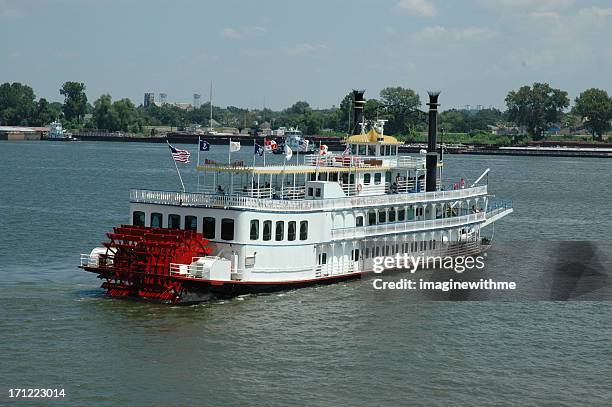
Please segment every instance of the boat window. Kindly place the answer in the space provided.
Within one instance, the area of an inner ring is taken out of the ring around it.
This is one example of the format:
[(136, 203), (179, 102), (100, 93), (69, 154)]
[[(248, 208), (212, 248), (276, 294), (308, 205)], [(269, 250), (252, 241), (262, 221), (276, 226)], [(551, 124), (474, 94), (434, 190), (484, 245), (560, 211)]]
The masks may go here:
[(180, 227), (180, 215), (174, 214), (169, 214), (168, 217), (168, 228), (171, 229), (179, 229)]
[(301, 221), (300, 224), (300, 240), (307, 240), (308, 236), (308, 221)]
[(377, 219), (376, 213), (375, 211), (371, 211), (369, 212), (368, 213), (368, 225), (375, 225), (376, 223), (376, 217)]
[(250, 225), (250, 240), (258, 240), (259, 238), (259, 220), (251, 220)]
[(380, 253), (380, 248), (377, 246), (375, 249), (375, 257), (379, 257)]
[(378, 222), (381, 223), (385, 223), (386, 221), (386, 212), (384, 210), (380, 210), (378, 214)]
[(397, 148), (396, 146), (392, 146), (391, 150), (391, 154), (393, 155), (397, 155)]
[(311, 187), (308, 188), (308, 194), (306, 195), (310, 196), (313, 196), (313, 188)]
[(353, 173), (352, 172), (349, 176), (349, 183), (354, 185), (355, 183), (355, 174)]
[(381, 183), (381, 173), (375, 173), (374, 179), (374, 183), (377, 185)]
[(385, 256), (389, 256), (390, 254), (390, 246), (385, 246)]
[(221, 221), (221, 239), (226, 240), (233, 240), (234, 238), (234, 219), (224, 218)]
[(408, 215), (407, 219), (410, 220), (414, 220), (415, 217), (414, 208), (415, 207), (411, 206), (410, 207), (408, 210)]
[(367, 173), (365, 174), (364, 175), (364, 184), (366, 185), (370, 184), (371, 180), (371, 174)]
[(151, 213), (150, 220), (150, 226), (154, 228), (162, 228), (162, 223), (163, 215), (160, 213)]
[(192, 216), (189, 215), (185, 216), (185, 230), (190, 230), (197, 231), (197, 218), (196, 216)]
[(363, 216), (357, 216), (356, 219), (356, 226), (363, 226), (363, 222), (364, 220)]
[(289, 221), (288, 224), (288, 240), (290, 241), (294, 241), (296, 238), (296, 222), (294, 221)]
[(351, 154), (356, 155), (357, 153), (357, 145), (353, 144), (351, 146)]
[(348, 184), (349, 178), (349, 174), (345, 173), (343, 173), (342, 176), (342, 183), (344, 184)]
[(386, 155), (390, 155), (391, 153), (391, 147), (392, 146), (389, 145), (385, 146), (385, 149)]
[(404, 221), (405, 219), (405, 208), (399, 208), (397, 214), (397, 220), (400, 221)]
[(325, 253), (320, 253), (318, 257), (318, 263), (321, 264), (326, 264), (327, 260), (327, 254)]
[(317, 197), (321, 197), (321, 188), (316, 188), (315, 191), (315, 196)]
[(203, 220), (203, 236), (208, 239), (214, 239), (215, 237), (215, 218), (211, 217), (204, 217)]
[(311, 181), (315, 181), (316, 179), (316, 175), (315, 173), (311, 173), (309, 176), (309, 180)]
[(278, 241), (282, 241), (284, 237), (284, 221), (277, 221), (276, 223), (275, 236), (275, 240)]
[(264, 221), (263, 230), (263, 239), (264, 241), (268, 241), (271, 240), (271, 235), (272, 221), (271, 221), (267, 220), (269, 221)]
[(351, 253), (351, 258), (353, 261), (357, 261), (359, 260), (360, 250), (358, 249), (353, 249)]
[(395, 208), (390, 208), (389, 210), (388, 217), (389, 222), (395, 222), (396, 218), (396, 213)]
[(141, 211), (134, 211), (133, 214), (133, 219), (132, 224), (135, 226), (145, 226), (145, 213)]
[(376, 154), (376, 146), (374, 145), (368, 145), (368, 155), (371, 156), (375, 156)]
[(364, 145), (359, 145), (359, 155), (366, 155), (366, 146)]
[(386, 172), (385, 175), (385, 181), (386, 183), (390, 183), (391, 181), (391, 176), (392, 176), (391, 172)]

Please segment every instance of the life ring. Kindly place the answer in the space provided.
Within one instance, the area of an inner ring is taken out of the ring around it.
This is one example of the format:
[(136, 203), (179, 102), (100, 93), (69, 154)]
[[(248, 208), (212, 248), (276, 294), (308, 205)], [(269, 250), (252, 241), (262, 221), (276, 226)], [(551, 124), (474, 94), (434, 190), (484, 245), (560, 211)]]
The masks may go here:
[(358, 184), (356, 188), (357, 192), (361, 192), (363, 188), (363, 185), (362, 184)]

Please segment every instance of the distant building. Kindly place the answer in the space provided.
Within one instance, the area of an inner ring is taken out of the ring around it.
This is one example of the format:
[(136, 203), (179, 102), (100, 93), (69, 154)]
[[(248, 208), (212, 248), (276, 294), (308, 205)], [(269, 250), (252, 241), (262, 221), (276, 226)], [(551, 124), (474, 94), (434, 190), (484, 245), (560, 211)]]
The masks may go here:
[(49, 128), (45, 127), (33, 127), (11, 126), (0, 126), (0, 140), (39, 140), (49, 132)]
[(146, 92), (148, 93), (144, 93), (144, 100), (143, 105), (145, 108), (151, 106), (153, 106), (155, 103), (154, 93), (150, 92)]

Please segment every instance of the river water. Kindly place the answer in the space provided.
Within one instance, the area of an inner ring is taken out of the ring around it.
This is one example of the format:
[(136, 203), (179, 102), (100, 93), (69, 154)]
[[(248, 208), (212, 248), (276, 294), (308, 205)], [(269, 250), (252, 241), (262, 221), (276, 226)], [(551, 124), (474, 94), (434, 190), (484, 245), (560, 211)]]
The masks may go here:
[[(33, 405), (44, 400), (8, 398), (8, 388), (64, 388), (67, 396), (59, 403), (73, 405), (311, 405), (391, 406), (400, 405), (609, 405), (612, 395), (612, 312), (610, 288), (612, 160), (530, 157), (445, 156), (445, 178), (473, 180), (490, 166), (489, 189), (500, 198), (513, 200), (515, 213), (495, 224), (493, 247), (488, 253), (486, 274), (497, 279), (516, 281), (518, 289), (510, 293), (424, 294), (373, 290), (371, 280), (366, 280), (187, 306), (172, 306), (105, 298), (94, 275), (77, 269), (79, 254), (98, 246), (112, 226), (128, 222), (129, 188), (176, 189), (178, 181), (166, 145), (131, 143), (105, 143), (1, 142), (0, 151), (0, 404)], [(197, 182), (193, 164), (183, 171), (188, 188)], [(219, 145), (205, 157), (224, 160), (228, 153)], [(250, 162), (252, 147), (245, 147), (233, 157)], [(196, 146), (182, 146), (195, 153)]]

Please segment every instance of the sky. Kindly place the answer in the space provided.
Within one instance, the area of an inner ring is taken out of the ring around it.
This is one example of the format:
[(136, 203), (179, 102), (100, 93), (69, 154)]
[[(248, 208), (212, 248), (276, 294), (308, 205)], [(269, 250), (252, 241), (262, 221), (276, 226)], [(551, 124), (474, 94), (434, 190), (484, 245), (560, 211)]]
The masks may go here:
[(64, 81), (84, 81), (90, 102), (107, 92), (115, 99), (127, 97), (140, 105), (144, 92), (167, 93), (169, 102), (192, 102), (194, 93), (200, 93), (206, 102), (212, 80), (214, 105), (282, 109), (301, 99), (318, 108), (331, 107), (353, 88), (366, 88), (366, 97), (378, 97), (380, 90), (388, 86), (412, 87), (425, 101), (427, 90), (440, 90), (442, 108), (483, 105), (503, 108), (507, 92), (532, 82), (544, 82), (567, 91), (572, 101), (581, 91), (594, 86), (612, 93), (612, 0), (470, 0), (454, 1), (430, 0), (301, 0), (173, 0), (0, 0), (0, 82), (21, 82), (32, 86), (37, 96), (60, 102), (59, 88)]

